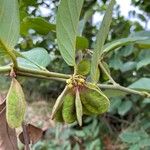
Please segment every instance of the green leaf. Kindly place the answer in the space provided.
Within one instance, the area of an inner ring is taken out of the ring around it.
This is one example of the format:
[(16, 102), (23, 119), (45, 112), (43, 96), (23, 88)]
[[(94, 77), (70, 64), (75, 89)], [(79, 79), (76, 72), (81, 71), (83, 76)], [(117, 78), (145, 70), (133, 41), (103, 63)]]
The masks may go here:
[(150, 91), (150, 78), (140, 78), (140, 79), (136, 81), (129, 86), (127, 87), (138, 90), (143, 90)]
[(12, 48), (15, 46), (19, 38), (19, 30), (20, 26), (19, 21), (19, 13), (18, 0), (0, 0), (0, 41), (2, 41), (7, 47)]
[(9, 91), (6, 98), (6, 116), (8, 124), (11, 128), (16, 128), (20, 126), (21, 126), (21, 125), (23, 121), (26, 109), (26, 105), (25, 98), (22, 88), (18, 81), (14, 78), (13, 77)]
[(140, 148), (138, 144), (133, 144), (135, 145), (131, 145), (129, 149), (130, 150), (140, 150)]
[(81, 75), (87, 75), (90, 71), (90, 61), (85, 59), (81, 61), (77, 66), (77, 73)]
[(111, 98), (110, 105), (109, 112), (111, 112), (111, 113), (116, 111), (119, 107), (121, 103), (122, 102), (120, 97), (113, 97), (115, 98)]
[(59, 49), (62, 56), (68, 65), (73, 66), (75, 65), (75, 53), (76, 39), (78, 27), (79, 19), (80, 14), (83, 3), (84, 0), (62, 0), (59, 6), (58, 11), (57, 17), (56, 32), (57, 36), (58, 44)]
[(146, 66), (150, 64), (150, 58), (144, 58), (144, 59), (138, 62), (137, 65), (137, 69), (139, 69)]
[(139, 145), (141, 147), (145, 147), (150, 146), (150, 137), (148, 137), (148, 138), (140, 140)]
[(129, 38), (124, 38), (117, 40), (111, 42), (104, 45), (103, 52), (104, 53), (108, 53), (108, 52), (118, 48), (122, 46), (124, 46), (137, 41), (141, 41), (147, 39), (146, 37), (127, 37)]
[(82, 117), (83, 113), (82, 108), (82, 104), (80, 98), (79, 92), (77, 88), (76, 94), (75, 103), (76, 112), (77, 120), (80, 126), (82, 126)]
[(129, 71), (130, 71), (136, 68), (137, 63), (133, 61), (129, 61), (129, 62), (124, 63), (120, 69), (122, 73), (123, 71), (123, 73)]
[(47, 21), (44, 19), (40, 17), (33, 18), (29, 17), (26, 17), (26, 19), (25, 17), (21, 23), (21, 34), (25, 36), (26, 35), (28, 34), (28, 30), (30, 29), (34, 29), (37, 33), (44, 35), (48, 34), (50, 31), (55, 31), (56, 29), (56, 28), (55, 24), (52, 24)]
[(124, 100), (126, 101), (123, 101), (120, 105), (118, 109), (118, 113), (122, 116), (124, 116), (132, 107), (132, 102), (128, 100)]
[(145, 49), (150, 48), (150, 36), (149, 39), (148, 39), (141, 41), (135, 43), (135, 47), (137, 47), (141, 49)]
[(39, 48), (34, 48), (26, 52), (17, 53), (19, 56), (19, 58), (17, 58), (18, 64), (20, 66), (32, 69), (41, 69), (46, 67), (50, 62), (50, 58), (46, 50), (43, 48), (37, 47)]
[(123, 142), (132, 143), (136, 143), (140, 141), (141, 139), (139, 132), (135, 132), (125, 131), (121, 133), (119, 137), (120, 137)]
[[(55, 34), (56, 30), (56, 25), (54, 24), (49, 23), (48, 21), (40, 17), (33, 18), (29, 17), (26, 17), (26, 19), (25, 17), (21, 23), (21, 35), (26, 36), (28, 33), (29, 29), (33, 29), (34, 30), (38, 33), (44, 35), (48, 34), (50, 32), (54, 32)], [(84, 49), (88, 48), (89, 44), (88, 40), (87, 39), (87, 38), (81, 36), (77, 36), (76, 43), (76, 49)], [(42, 25), (42, 29), (41, 27)]]
[(113, 7), (115, 3), (115, 0), (111, 0), (111, 1), (107, 9), (102, 22), (101, 26), (96, 38), (96, 43), (94, 48), (94, 52), (92, 57), (91, 74), (91, 78), (93, 82), (97, 82), (96, 75), (96, 73), (98, 69), (98, 65), (100, 57), (102, 53), (103, 48), (105, 40), (106, 40), (109, 30), (110, 25), (111, 23), (112, 17), (112, 13)]

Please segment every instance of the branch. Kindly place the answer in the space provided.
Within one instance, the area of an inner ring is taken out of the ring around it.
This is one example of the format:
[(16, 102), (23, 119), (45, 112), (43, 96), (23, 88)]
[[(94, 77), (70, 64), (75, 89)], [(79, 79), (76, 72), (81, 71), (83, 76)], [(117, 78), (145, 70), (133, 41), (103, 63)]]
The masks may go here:
[(110, 89), (122, 91), (127, 93), (139, 95), (143, 97), (150, 97), (150, 93), (143, 91), (139, 91), (135, 90), (125, 87), (118, 85), (112, 85), (102, 84), (98, 84), (98, 86), (102, 89)]
[[(16, 75), (24, 76), (33, 77), (45, 79), (51, 79), (63, 81), (67, 81), (65, 80), (68, 79), (72, 76), (70, 75), (64, 74), (52, 72), (47, 71), (47, 70), (45, 71), (41, 70), (43, 71), (39, 70), (32, 70), (27, 68), (21, 67), (17, 67), (15, 71)], [(11, 66), (3, 66), (5, 67), (0, 67), (0, 74), (3, 73), (3, 74), (7, 74), (7, 73), (9, 74), (11, 70)]]

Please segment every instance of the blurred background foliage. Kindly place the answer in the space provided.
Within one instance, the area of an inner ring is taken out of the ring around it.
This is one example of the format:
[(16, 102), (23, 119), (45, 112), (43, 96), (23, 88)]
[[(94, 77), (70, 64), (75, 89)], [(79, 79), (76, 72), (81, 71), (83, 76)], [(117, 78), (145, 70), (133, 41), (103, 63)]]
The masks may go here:
[[(150, 99), (146, 98), (144, 99), (139, 96), (116, 91), (106, 90), (108, 91), (104, 91), (111, 100), (111, 106), (109, 112), (101, 116), (89, 118), (85, 118), (84, 124), (81, 128), (74, 124), (68, 127), (60, 124), (50, 125), (43, 139), (34, 145), (32, 149), (41, 150), (46, 150), (50, 149), (59, 150), (71, 150), (69, 149), (77, 150), (81, 149), (92, 150), (123, 150), (127, 149), (132, 150), (150, 150), (150, 115), (149, 111), (150, 105)], [(73, 71), (63, 60), (58, 50), (55, 30), (56, 16), (57, 8), (59, 4), (59, 0), (19, 0), (20, 7), (21, 35), (19, 42), (16, 48), (22, 51), (26, 51), (36, 47), (44, 47), (48, 52), (51, 59), (48, 68), (51, 71), (63, 73), (72, 73)], [(134, 44), (131, 43), (130, 45), (119, 48), (119, 50), (111, 52), (105, 59), (108, 64), (111, 71), (111, 74), (115, 81), (126, 87), (131, 86), (137, 87), (137, 89), (144, 89), (150, 92), (150, 84), (147, 79), (150, 77), (150, 49)], [(113, 19), (107, 41), (108, 42), (130, 36), (135, 32), (142, 36), (145, 34), (150, 34), (147, 30), (147, 24), (150, 17), (150, 0), (132, 0), (132, 5), (142, 11), (144, 13), (138, 13), (135, 11), (128, 11), (130, 17), (126, 18), (121, 15), (121, 11), (119, 5), (116, 4), (113, 15)], [(27, 95), (27, 99), (29, 103), (37, 103), (42, 100), (47, 101), (47, 107), (51, 107), (58, 95), (62, 90), (65, 84), (57, 81), (51, 81), (29, 78), (24, 78), (20, 77), (20, 79)], [(89, 48), (92, 49), (95, 38), (100, 22), (94, 23), (94, 15), (97, 14), (103, 15), (107, 7), (107, 0), (85, 0), (80, 19), (79, 35), (82, 35), (87, 38), (82, 44), (83, 48), (89, 45)], [(0, 78), (0, 90), (7, 91), (9, 84), (9, 78), (2, 76)], [(0, 59), (0, 64), (7, 64), (9, 60), (2, 57)], [(138, 21), (133, 21), (131, 18), (138, 18)], [(146, 32), (137, 32), (143, 30)], [(105, 79), (100, 82), (105, 82)]]

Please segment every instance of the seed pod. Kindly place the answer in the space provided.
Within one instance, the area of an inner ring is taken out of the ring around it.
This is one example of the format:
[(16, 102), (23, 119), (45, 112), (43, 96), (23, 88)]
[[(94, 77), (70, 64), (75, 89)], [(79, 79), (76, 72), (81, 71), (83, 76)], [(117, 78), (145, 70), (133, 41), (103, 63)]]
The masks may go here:
[(53, 107), (51, 117), (51, 119), (54, 119), (55, 115), (60, 107), (62, 106), (64, 99), (64, 97), (68, 91), (68, 87), (67, 85), (61, 94), (60, 94), (56, 101), (54, 106)]
[(23, 122), (26, 109), (26, 105), (25, 98), (22, 88), (18, 81), (14, 78), (13, 77), (11, 84), (11, 85), (6, 98), (6, 116), (8, 124), (11, 128), (16, 128), (20, 126), (21, 126), (22, 122)]
[(79, 92), (77, 88), (76, 92), (76, 96), (75, 101), (76, 112), (77, 120), (80, 126), (82, 126), (82, 117), (83, 113), (82, 108), (82, 104), (80, 98)]
[(81, 100), (86, 109), (90, 112), (92, 113), (90, 114), (101, 114), (107, 111), (109, 107), (110, 103), (108, 98), (100, 91), (99, 90), (94, 88), (89, 88), (88, 86), (86, 87), (81, 91), (83, 92), (80, 92)]
[(63, 120), (67, 123), (71, 123), (75, 122), (76, 118), (75, 107), (75, 95), (70, 91), (69, 91), (64, 98), (64, 101), (62, 111)]
[(62, 115), (62, 105), (58, 110), (55, 115), (55, 121), (60, 122), (64, 122)]
[(90, 71), (90, 69), (91, 65), (89, 60), (85, 59), (81, 61), (80, 62), (77, 66), (77, 73), (81, 75), (87, 75)]
[(86, 115), (90, 116), (97, 115), (92, 112), (88, 110), (87, 109), (84, 105), (85, 104), (82, 104), (83, 112), (84, 115)]

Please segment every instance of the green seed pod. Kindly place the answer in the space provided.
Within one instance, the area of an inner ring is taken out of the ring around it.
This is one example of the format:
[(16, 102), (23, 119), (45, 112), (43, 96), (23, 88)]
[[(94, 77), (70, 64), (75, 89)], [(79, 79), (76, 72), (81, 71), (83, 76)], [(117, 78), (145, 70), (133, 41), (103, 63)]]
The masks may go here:
[(60, 122), (64, 122), (62, 115), (62, 105), (58, 110), (55, 115), (55, 121)]
[(54, 106), (52, 110), (51, 119), (54, 119), (55, 115), (60, 107), (62, 106), (64, 99), (64, 98), (67, 93), (69, 89), (67, 85), (61, 94), (60, 94), (56, 101)]
[(80, 62), (77, 66), (77, 73), (81, 75), (87, 75), (90, 71), (90, 69), (91, 65), (89, 60), (85, 59), (81, 61)]
[(82, 117), (83, 113), (82, 108), (82, 104), (80, 98), (79, 92), (77, 88), (76, 92), (76, 96), (75, 101), (76, 112), (77, 120), (80, 126), (82, 126)]
[(87, 107), (83, 105), (85, 104), (82, 104), (83, 112), (84, 116), (85, 115), (91, 116), (96, 115), (96, 114), (90, 111), (86, 108)]
[(11, 85), (6, 98), (6, 116), (8, 124), (11, 128), (15, 128), (20, 127), (24, 119), (25, 112), (26, 110), (26, 106), (25, 97), (21, 86), (18, 81), (14, 78), (13, 77), (11, 84)]
[(110, 104), (109, 100), (102, 92), (95, 88), (89, 88), (88, 86), (86, 87), (81, 91), (83, 92), (80, 92), (81, 100), (86, 109), (90, 112), (91, 112), (91, 116), (93, 114), (101, 114), (107, 111), (108, 111), (109, 106)]
[(71, 123), (75, 122), (76, 118), (75, 107), (75, 96), (71, 91), (69, 92), (68, 92), (64, 98), (64, 101), (62, 110), (62, 114), (63, 118), (66, 123)]

